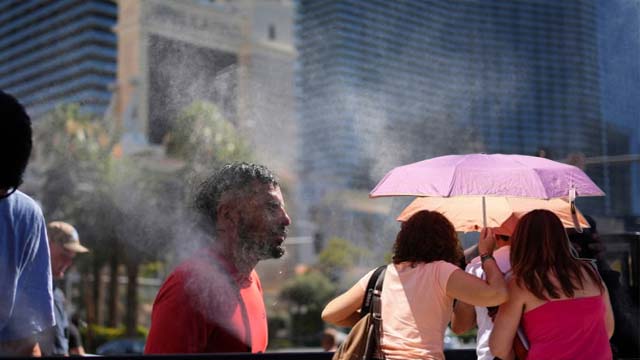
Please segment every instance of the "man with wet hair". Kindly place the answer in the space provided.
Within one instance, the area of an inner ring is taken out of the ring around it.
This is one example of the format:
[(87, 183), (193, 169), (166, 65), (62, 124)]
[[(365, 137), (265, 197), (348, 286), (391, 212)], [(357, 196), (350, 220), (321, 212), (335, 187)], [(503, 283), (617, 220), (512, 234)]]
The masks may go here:
[(41, 354), (37, 339), (45, 331), (54, 325), (51, 266), (44, 218), (40, 208), (33, 199), (18, 190), (30, 156), (32, 147), (31, 122), (22, 105), (12, 96), (0, 90), (0, 163), (2, 167), (0, 171), (0, 290), (0, 356), (37, 356)]
[(291, 220), (286, 212), (283, 198), (278, 182), (273, 174), (264, 166), (245, 163), (226, 164), (207, 178), (196, 191), (194, 207), (205, 227), (212, 234), (213, 240), (209, 246), (180, 264), (168, 277), (157, 294), (153, 307), (150, 332), (145, 347), (145, 354), (189, 353), (264, 352), (267, 347), (267, 319), (260, 280), (255, 270), (257, 263), (262, 260), (281, 257), (285, 251), (283, 246)]

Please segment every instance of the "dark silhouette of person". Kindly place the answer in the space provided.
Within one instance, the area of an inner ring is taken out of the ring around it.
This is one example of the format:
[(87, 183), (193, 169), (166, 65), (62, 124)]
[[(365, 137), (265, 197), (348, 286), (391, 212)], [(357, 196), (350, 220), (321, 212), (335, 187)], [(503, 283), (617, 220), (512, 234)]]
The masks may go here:
[(50, 258), (44, 217), (40, 208), (32, 198), (18, 190), (28, 163), (32, 148), (32, 136), (31, 121), (24, 108), (14, 97), (4, 92), (0, 91), (0, 175), (0, 290), (0, 349), (0, 356), (41, 356), (38, 338), (54, 325), (53, 297)]
[(594, 260), (598, 271), (609, 293), (615, 321), (615, 330), (610, 342), (613, 350), (614, 358), (619, 357), (636, 357), (640, 356), (640, 343), (637, 320), (633, 321), (634, 313), (629, 294), (628, 289), (621, 284), (620, 279), (620, 273), (611, 268), (606, 258), (606, 247), (603, 243), (598, 232), (596, 222), (590, 215), (584, 215), (590, 226), (589, 228), (584, 228), (581, 234), (575, 231), (569, 231), (569, 238), (579, 257)]

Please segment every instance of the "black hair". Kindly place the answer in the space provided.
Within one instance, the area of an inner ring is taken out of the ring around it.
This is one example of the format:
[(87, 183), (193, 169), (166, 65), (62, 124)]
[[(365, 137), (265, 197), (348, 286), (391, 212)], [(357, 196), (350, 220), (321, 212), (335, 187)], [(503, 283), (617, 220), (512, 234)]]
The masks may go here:
[(0, 189), (6, 190), (10, 193), (16, 190), (23, 183), (23, 177), (32, 149), (32, 137), (31, 120), (24, 108), (12, 95), (0, 90), (0, 165), (2, 170), (0, 172)]
[(231, 163), (225, 165), (211, 173), (199, 186), (196, 190), (193, 202), (193, 208), (209, 226), (215, 227), (217, 220), (217, 209), (221, 196), (225, 193), (232, 192), (238, 198), (253, 191), (253, 187), (256, 182), (269, 185), (279, 186), (278, 180), (275, 176), (269, 169), (262, 165), (246, 163)]

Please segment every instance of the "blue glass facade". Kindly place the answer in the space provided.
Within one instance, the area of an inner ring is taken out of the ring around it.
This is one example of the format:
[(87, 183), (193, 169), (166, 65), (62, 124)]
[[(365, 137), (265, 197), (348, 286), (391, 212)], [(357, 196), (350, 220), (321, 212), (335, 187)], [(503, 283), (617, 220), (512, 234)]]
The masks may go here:
[(56, 1), (36, 0), (5, 0), (0, 3), (0, 82), (0, 88), (15, 95), (26, 107), (32, 117), (36, 118), (62, 103), (80, 103), (85, 111), (102, 116), (112, 96), (107, 86), (115, 81), (116, 71), (116, 35), (111, 31), (116, 22), (117, 8), (115, 2), (107, 0), (60, 0)]
[[(606, 207), (608, 214), (619, 216), (626, 215), (640, 216), (640, 162), (637, 158), (640, 150), (640, 2), (624, 0), (599, 0), (599, 42), (601, 57), (602, 107), (603, 117), (607, 124), (607, 153), (608, 157), (627, 158), (622, 161), (609, 161), (607, 168), (609, 188), (606, 189), (609, 201)], [(633, 231), (640, 229), (640, 222), (634, 221)]]
[[(445, 153), (469, 152), (468, 141), (479, 142), (485, 152), (534, 154), (538, 148), (545, 148), (556, 159), (563, 159), (575, 152), (598, 157), (603, 151), (597, 35), (597, 11), (595, 1), (565, 1), (543, 0), (500, 1), (470, 0), (458, 1), (418, 0), (412, 1), (298, 0), (296, 14), (296, 44), (299, 54), (297, 77), (298, 114), (301, 140), (300, 155), (300, 172), (306, 200), (316, 201), (333, 188), (353, 188), (368, 189), (391, 167)], [(603, 177), (600, 170), (591, 175), (597, 180)]]

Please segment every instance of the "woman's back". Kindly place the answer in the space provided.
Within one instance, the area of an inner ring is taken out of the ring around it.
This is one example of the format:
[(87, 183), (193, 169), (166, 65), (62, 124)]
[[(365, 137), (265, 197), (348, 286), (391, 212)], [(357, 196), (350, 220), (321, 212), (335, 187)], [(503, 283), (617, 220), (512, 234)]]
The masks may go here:
[[(385, 276), (381, 299), (382, 305), (382, 348), (387, 359), (444, 359), (443, 352), (443, 343), (444, 333), (451, 316), (453, 299), (446, 294), (447, 282), (451, 274), (458, 268), (454, 265), (444, 261), (421, 263), (414, 266), (406, 262), (388, 265)], [(360, 284), (365, 288), (370, 274), (360, 279)]]
[[(569, 297), (564, 294), (556, 276), (552, 274), (548, 274), (549, 278), (559, 296), (551, 301), (567, 299), (571, 299), (601, 295), (602, 293), (601, 289), (598, 284), (591, 280), (586, 266), (591, 266), (587, 263), (583, 263), (581, 268), (582, 282), (582, 286), (580, 286), (576, 279), (572, 279), (572, 283), (579, 287), (574, 290), (574, 297)], [(524, 309), (525, 313), (532, 310), (549, 302), (548, 300), (538, 298), (529, 291), (525, 299), (525, 307)], [(547, 298), (551, 298), (547, 292), (543, 292), (543, 295)]]
[(530, 349), (527, 359), (531, 360), (540, 359), (576, 359), (580, 358), (599, 359), (611, 359), (612, 355), (604, 322), (605, 304), (600, 294), (595, 296), (550, 301), (524, 314), (522, 321), (524, 330), (530, 344)]
[(610, 359), (612, 356), (609, 344), (605, 318), (607, 300), (596, 283), (589, 278), (587, 270), (582, 268), (583, 286), (577, 288), (572, 298), (567, 297), (561, 290), (558, 280), (552, 275), (548, 276), (556, 287), (556, 291), (561, 295), (558, 299), (547, 300), (539, 299), (529, 291), (525, 297), (522, 324), (530, 346), (528, 360), (555, 358), (553, 359), (568, 359), (583, 358), (588, 355), (589, 359)]
[(596, 270), (589, 264), (573, 256), (563, 224), (555, 214), (547, 210), (538, 209), (529, 212), (520, 219), (514, 231), (510, 255), (513, 276), (509, 283), (509, 300), (500, 307), (490, 339), (490, 347), (493, 355), (504, 358), (511, 353), (518, 326), (522, 324), (530, 344), (528, 359), (608, 359), (612, 357), (608, 340), (613, 332), (614, 323), (608, 294)]

